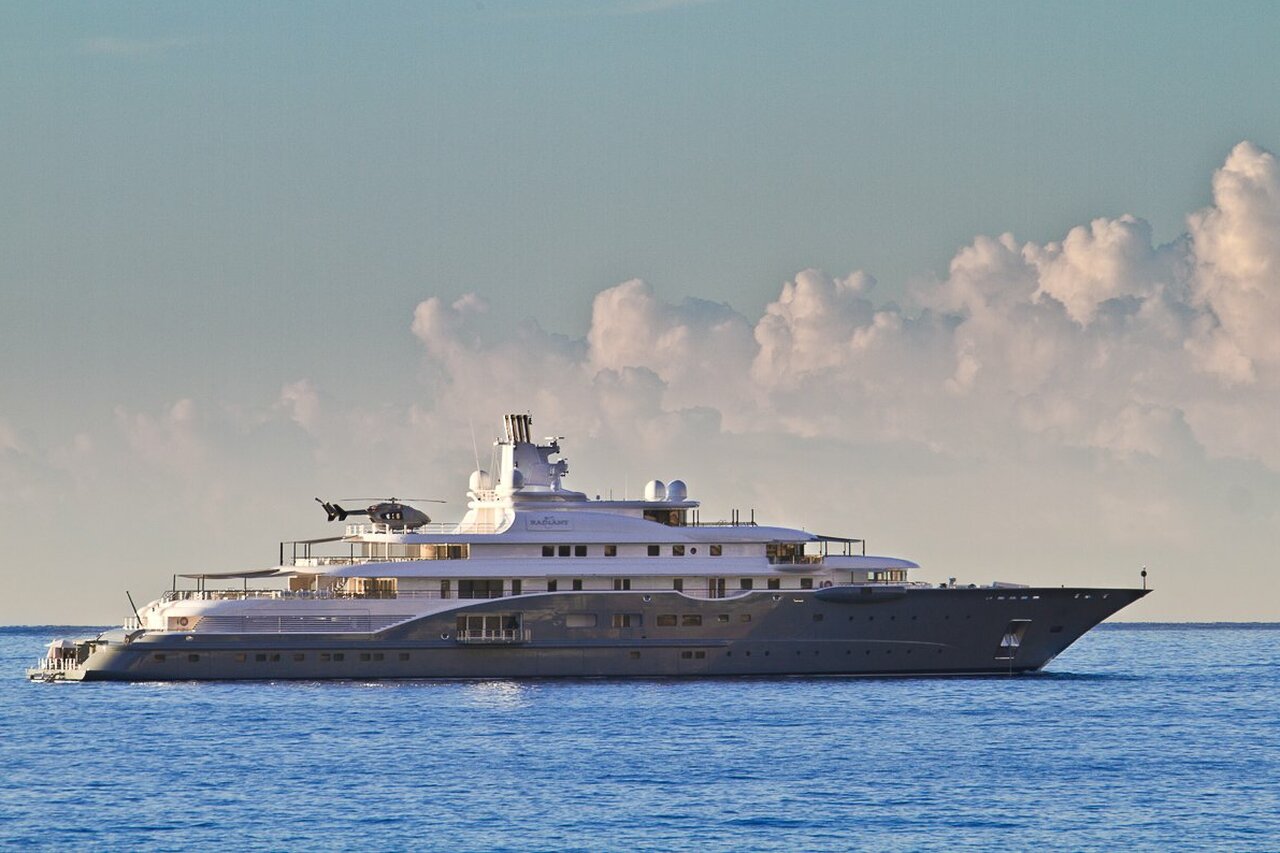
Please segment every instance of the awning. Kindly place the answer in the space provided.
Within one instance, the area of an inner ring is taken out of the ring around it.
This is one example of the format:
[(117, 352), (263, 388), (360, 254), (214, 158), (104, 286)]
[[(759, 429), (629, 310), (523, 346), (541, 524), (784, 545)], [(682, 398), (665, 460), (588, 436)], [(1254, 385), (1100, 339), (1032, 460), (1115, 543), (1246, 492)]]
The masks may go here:
[(188, 579), (211, 580), (260, 578), (278, 576), (287, 576), (292, 575), (293, 571), (282, 571), (278, 566), (266, 569), (250, 570), (231, 572), (181, 573), (176, 576)]

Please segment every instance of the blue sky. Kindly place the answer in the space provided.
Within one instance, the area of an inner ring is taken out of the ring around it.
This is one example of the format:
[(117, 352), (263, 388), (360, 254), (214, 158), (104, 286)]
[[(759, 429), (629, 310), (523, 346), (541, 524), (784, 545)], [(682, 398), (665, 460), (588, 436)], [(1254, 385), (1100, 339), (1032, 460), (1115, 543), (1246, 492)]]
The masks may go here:
[[(1216, 203), (1211, 181), (1238, 142), (1280, 149), (1279, 7), (1273, 4), (786, 3), (482, 2), (430, 4), (9, 4), (0, 13), (0, 439), (9, 434), (7, 536), (21, 539), (27, 501), (54, 501), (82, 514), (104, 504), (97, 488), (146, 498), (184, 491), (181, 514), (197, 518), (239, 491), (285, 489), (301, 475), (355, 481), (415, 405), (437, 419), (442, 405), (431, 393), (458, 381), (409, 329), (417, 305), (475, 294), (485, 301), (483, 353), (496, 352), (528, 320), (563, 338), (537, 337), (528, 347), (585, 346), (598, 293), (641, 278), (673, 323), (701, 323), (686, 298), (726, 304), (752, 328), (803, 269), (825, 270), (831, 310), (851, 304), (833, 282), (859, 270), (875, 277), (872, 305), (899, 304), (908, 320), (930, 306), (918, 294), (951, 277), (948, 265), (981, 234), (1045, 247), (1097, 218), (1140, 217), (1152, 252), (1189, 232), (1187, 216)], [(1274, 365), (1257, 355), (1253, 383), (1206, 390), (1192, 401), (1150, 393), (1142, 402), (1187, 420), (1193, 438), (1172, 473), (1154, 473), (1167, 458), (1149, 448), (1152, 506), (1188, 484), (1217, 496), (1247, 494), (1251, 511), (1234, 565), (1260, 570), (1278, 492), (1270, 448), (1247, 439), (1208, 439), (1194, 405), (1240, 405), (1264, 433)], [(189, 490), (190, 468), (140, 475), (138, 424), (161, 429), (184, 399), (204, 463), (224, 472), (214, 495)], [(257, 432), (281, 407), (282, 389), (305, 380), (322, 401), (322, 418), (364, 425), (342, 440)], [(865, 425), (825, 452), (863, 465), (885, 454), (884, 433)], [(833, 436), (811, 425), (777, 424), (771, 445), (802, 459)], [(49, 475), (81, 444), (103, 473), (73, 487)], [(732, 425), (729, 407), (678, 395), (679, 381), (649, 364), (663, 382), (661, 413), (707, 405)], [(911, 433), (943, 466), (977, 464), (940, 437)], [(232, 514), (256, 547), (308, 529), (282, 530)], [(160, 553), (140, 563), (112, 556), (103, 573), (166, 572)], [(907, 554), (947, 550), (906, 525), (893, 544)], [(1177, 596), (1155, 616), (1196, 617), (1190, 598)], [(1052, 463), (1080, 476), (1107, 463), (1089, 457)], [(983, 430), (962, 412), (928, 408), (929, 416)], [(250, 460), (262, 479), (235, 476), (223, 459)], [(421, 463), (420, 476), (454, 475), (450, 465)], [(1078, 537), (1047, 522), (1039, 541)], [(846, 375), (813, 393), (847, 394)], [(1188, 506), (1178, 518), (1214, 518), (1208, 508)], [(1220, 605), (1205, 617), (1257, 614)], [(18, 548), (24, 559), (48, 560), (38, 548)], [(428, 439), (468, 447), (469, 435)], [(1203, 281), (1187, 305), (1207, 305)], [(563, 377), (540, 376), (537, 396)], [(969, 520), (992, 523), (1007, 506)]]

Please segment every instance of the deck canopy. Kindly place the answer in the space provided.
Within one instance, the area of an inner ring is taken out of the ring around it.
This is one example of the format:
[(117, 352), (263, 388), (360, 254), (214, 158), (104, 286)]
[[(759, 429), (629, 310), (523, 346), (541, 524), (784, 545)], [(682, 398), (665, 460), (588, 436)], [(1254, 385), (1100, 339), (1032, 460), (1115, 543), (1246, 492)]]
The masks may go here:
[(283, 570), (278, 567), (273, 568), (227, 572), (179, 573), (175, 576), (187, 579), (208, 580), (248, 579), (252, 578), (281, 577), (291, 576), (295, 573), (290, 570)]

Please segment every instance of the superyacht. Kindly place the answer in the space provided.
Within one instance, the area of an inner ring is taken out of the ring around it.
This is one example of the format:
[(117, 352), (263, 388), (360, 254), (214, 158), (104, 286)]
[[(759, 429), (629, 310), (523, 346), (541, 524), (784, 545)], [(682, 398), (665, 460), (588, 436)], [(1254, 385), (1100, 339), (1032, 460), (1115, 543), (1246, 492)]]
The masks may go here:
[(592, 499), (563, 485), (568, 469), (557, 438), (533, 439), (529, 414), (505, 416), (503, 438), (494, 444), (494, 465), (470, 474), (467, 512), (457, 523), (438, 524), (406, 500), (387, 499), (356, 511), (321, 501), (330, 521), (345, 524), (343, 535), (281, 543), (278, 566), (241, 572), (174, 575), (172, 587), (134, 613), (124, 627), (89, 638), (55, 640), (27, 676), (46, 681), (256, 679), (312, 679), (1011, 674), (1038, 671), (1099, 622), (1148, 593), (1144, 588), (1037, 587), (1014, 584), (923, 583), (909, 579), (917, 564), (902, 558), (867, 555), (864, 540), (758, 523), (735, 512), (728, 521), (705, 521), (682, 480), (648, 482), (642, 499)]

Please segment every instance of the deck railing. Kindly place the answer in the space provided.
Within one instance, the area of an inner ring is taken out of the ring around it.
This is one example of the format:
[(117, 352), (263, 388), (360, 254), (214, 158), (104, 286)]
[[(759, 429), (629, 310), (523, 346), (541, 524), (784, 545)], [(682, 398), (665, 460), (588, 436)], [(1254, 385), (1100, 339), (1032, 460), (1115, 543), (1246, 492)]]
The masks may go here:
[[(168, 590), (163, 593), (162, 601), (215, 601), (253, 599), (270, 599), (295, 601), (318, 600), (340, 600), (445, 599), (463, 601), (513, 597), (512, 593), (490, 592), (460, 596), (456, 588), (445, 594), (438, 590), (372, 590), (365, 592), (338, 590), (227, 589), (219, 590)], [(650, 594), (675, 592), (690, 598), (703, 599), (733, 598), (753, 593), (789, 594), (814, 591), (818, 586), (807, 588), (786, 587), (782, 588), (755, 587), (751, 589), (731, 588), (709, 590), (704, 584), (678, 590), (667, 586), (656, 587), (634, 586), (627, 590), (605, 589), (572, 590), (563, 588), (553, 591), (524, 588), (519, 595), (575, 593), (580, 594), (603, 594), (621, 592)], [(903, 582), (888, 585), (903, 586)]]
[(531, 629), (509, 629), (503, 630), (460, 631), (455, 634), (456, 642), (463, 644), (510, 644), (525, 643), (531, 640)]
[(37, 660), (35, 666), (31, 669), (46, 672), (51, 674), (58, 673), (64, 673), (78, 670), (82, 668), (81, 662), (71, 658), (54, 658), (42, 657)]

